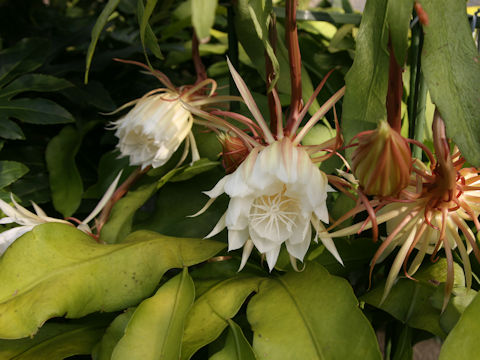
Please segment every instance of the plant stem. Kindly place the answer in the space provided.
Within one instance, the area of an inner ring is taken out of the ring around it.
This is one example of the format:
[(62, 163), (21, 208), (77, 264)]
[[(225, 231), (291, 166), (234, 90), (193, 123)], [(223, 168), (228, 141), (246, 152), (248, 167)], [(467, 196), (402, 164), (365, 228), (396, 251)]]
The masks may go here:
[(387, 119), (390, 127), (400, 133), (402, 124), (401, 113), (401, 106), (403, 90), (402, 72), (402, 68), (397, 62), (392, 44), (390, 39), (388, 46), (390, 52), (389, 67), (389, 76), (387, 97), (386, 101), (387, 115)]
[(197, 37), (195, 31), (193, 31), (192, 40), (192, 59), (194, 63), (196, 73), (197, 77), (196, 84), (197, 84), (207, 79), (207, 76), (205, 68), (200, 56), (199, 49), (199, 42)]
[(288, 50), (290, 71), (291, 89), (291, 99), (289, 116), (286, 125), (287, 133), (291, 128), (296, 122), (300, 111), (302, 97), (301, 76), (301, 58), (299, 46), (296, 19), (296, 14), (297, 0), (286, 0), (286, 43)]
[[(239, 68), (239, 59), (238, 40), (235, 25), (235, 10), (234, 6), (235, 0), (232, 0), (230, 4), (227, 6), (227, 18), (228, 44), (228, 56), (233, 66), (237, 69)], [(239, 96), (239, 92), (236, 86), (232, 76), (230, 76), (229, 85), (229, 91), (230, 95), (235, 96)], [(235, 101), (230, 103), (230, 111), (238, 111), (240, 107), (240, 103)]]
[[(271, 91), (267, 94), (268, 100), (269, 111), (270, 119), (270, 128), (273, 134), (277, 134), (277, 122), (278, 116), (273, 91)], [(273, 52), (276, 53), (277, 32), (276, 29), (276, 17), (274, 13), (272, 13), (272, 17), (269, 26), (269, 41), (273, 49)], [(274, 78), (275, 74), (272, 62), (266, 51), (265, 52), (266, 81), (266, 88), (269, 89), (271, 85), (272, 79)]]

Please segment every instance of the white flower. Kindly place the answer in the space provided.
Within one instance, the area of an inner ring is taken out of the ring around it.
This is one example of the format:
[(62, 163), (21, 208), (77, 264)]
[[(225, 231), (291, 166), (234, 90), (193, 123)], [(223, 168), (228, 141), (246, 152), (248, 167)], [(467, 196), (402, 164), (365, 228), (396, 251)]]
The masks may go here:
[[(225, 192), (231, 199), (227, 210), (213, 230), (207, 237), (212, 237), (226, 227), (228, 231), (229, 251), (244, 247), (240, 270), (245, 264), (254, 245), (265, 256), (271, 271), (275, 265), (282, 245), (284, 242), (292, 260), (297, 259), (302, 261), (309, 247), (312, 237), (311, 224), (318, 231), (326, 230), (321, 222), (328, 223), (329, 219), (326, 203), (327, 191), (334, 191), (328, 184), (327, 177), (318, 167), (313, 164), (309, 156), (301, 147), (293, 145), (290, 139), (286, 137), (271, 143), (266, 147), (258, 147), (252, 150), (236, 171), (222, 178), (211, 191), (205, 192), (212, 200)], [(321, 241), (340, 263), (340, 257), (331, 239), (325, 236)]]
[[(11, 194), (11, 199), (13, 206), (0, 199), (0, 210), (7, 216), (0, 219), (0, 224), (5, 224), (16, 223), (22, 226), (15, 227), (0, 233), (0, 255), (2, 255), (11, 244), (25, 233), (32, 230), (36, 226), (44, 223), (53, 222), (62, 223), (72, 225), (71, 223), (65, 220), (49, 217), (35, 202), (31, 202), (36, 213), (33, 213), (17, 203)], [(81, 222), (79, 222), (78, 229), (88, 234), (92, 234), (88, 223), (96, 217), (111, 197), (116, 188), (122, 172), (120, 172), (90, 215)]]
[(193, 120), (191, 112), (186, 109), (179, 93), (173, 90), (161, 89), (162, 91), (147, 94), (137, 101), (133, 109), (122, 118), (112, 123), (114, 129), (116, 129), (115, 135), (119, 138), (118, 148), (120, 149), (121, 155), (130, 157), (130, 165), (140, 165), (144, 168), (150, 165), (155, 168), (166, 163), (184, 140), (188, 137), (188, 141), (192, 143), (193, 161), (199, 160), (191, 131)]

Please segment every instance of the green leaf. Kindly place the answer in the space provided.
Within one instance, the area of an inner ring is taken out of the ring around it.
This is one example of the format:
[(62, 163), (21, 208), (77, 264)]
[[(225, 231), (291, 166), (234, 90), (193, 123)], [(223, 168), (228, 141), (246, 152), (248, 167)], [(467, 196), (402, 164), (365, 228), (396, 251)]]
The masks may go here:
[(214, 354), (209, 360), (256, 360), (256, 356), (247, 340), (244, 335), (240, 326), (231, 320), (228, 320), (229, 328), (224, 348), (220, 351)]
[(111, 360), (150, 359), (179, 359), (184, 323), (189, 310), (193, 303), (195, 295), (195, 290), (193, 282), (185, 267), (182, 273), (176, 276), (160, 287), (154, 296), (143, 301), (136, 309), (125, 330), (125, 334), (116, 345)]
[(23, 176), (29, 171), (28, 167), (21, 163), (13, 161), (0, 161), (0, 189), (5, 187), (11, 184)]
[(0, 99), (0, 116), (12, 117), (28, 123), (45, 125), (52, 124), (57, 124), (75, 122), (71, 114), (61, 106), (49, 100), (39, 98), (31, 99), (23, 98), (9, 101), (4, 99)]
[(149, 20), (156, 5), (157, 0), (148, 0), (145, 8), (142, 0), (138, 0), (137, 13), (138, 19), (140, 26), (140, 36), (144, 53), (146, 59), (148, 64), (150, 64), (147, 53), (147, 48), (149, 48), (156, 57), (160, 59), (164, 59), (159, 46), (158, 41), (149, 23)]
[(399, 1), (391, 0), (388, 3), (387, 17), (390, 37), (392, 44), (396, 60), (400, 67), (404, 67), (408, 46), (408, 35), (410, 28), (410, 20), (413, 8), (414, 0)]
[(14, 122), (4, 117), (0, 117), (0, 137), (7, 139), (16, 140), (21, 140), (25, 139), (24, 133), (23, 132), (19, 126)]
[(14, 96), (20, 93), (29, 91), (46, 92), (52, 92), (61, 90), (73, 86), (73, 84), (66, 80), (49, 75), (35, 74), (28, 74), (20, 77), (15, 80), (8, 85), (4, 88), (0, 90), (0, 98), (10, 99)]
[(349, 143), (352, 138), (361, 131), (369, 130), (375, 127), (378, 121), (386, 118), (386, 100), (389, 64), (389, 53), (387, 49), (388, 36), (387, 21), (387, 1), (381, 0), (369, 0), (363, 13), (362, 20), (356, 40), (356, 48), (354, 62), (345, 78), (346, 91), (343, 103), (342, 127), (345, 138), (345, 143)]
[(185, 181), (190, 179), (197, 175), (205, 172), (215, 168), (221, 163), (217, 161), (212, 161), (208, 159), (200, 159), (194, 163), (183, 171), (177, 175), (173, 176), (170, 181), (175, 182)]
[(480, 323), (478, 320), (480, 317), (480, 295), (477, 294), (475, 298), (469, 306), (465, 310), (456, 326), (455, 326), (446, 339), (442, 347), (439, 358), (440, 360), (461, 359), (474, 359), (478, 358), (478, 335), (480, 332)]
[(330, 275), (322, 266), (315, 263), (307, 263), (304, 272), (292, 272), (278, 278), (263, 282), (257, 294), (250, 300), (247, 310), (247, 316), (254, 333), (253, 348), (259, 359), (280, 359), (284, 360), (295, 359), (382, 359), (375, 334), (368, 321), (359, 309), (357, 300), (347, 280)]
[(77, 209), (81, 202), (83, 190), (83, 184), (82, 179), (75, 162), (75, 157), (80, 147), (82, 140), (82, 136), (73, 126), (67, 126), (62, 129), (58, 135), (53, 138), (48, 144), (46, 151), (46, 161), (49, 173), (50, 188), (54, 207), (58, 211), (65, 217), (71, 216)]
[(429, 24), (423, 27), (425, 33), (422, 57), (422, 68), (433, 103), (437, 106), (446, 125), (447, 135), (453, 139), (468, 162), (475, 166), (480, 166), (480, 123), (477, 118), (480, 111), (480, 102), (478, 96), (480, 92), (480, 58), (474, 42), (465, 10), (465, 5), (462, 1), (435, 0), (423, 0), (419, 2), (429, 17)]
[(33, 38), (25, 38), (12, 47), (0, 51), (0, 87), (14, 79), (17, 76), (35, 70), (43, 64), (49, 54), (50, 43), (47, 39)]
[(4, 359), (27, 360), (62, 360), (70, 356), (85, 354), (90, 354), (92, 348), (101, 337), (111, 317), (101, 316), (96, 318), (84, 319), (69, 323), (46, 323), (38, 333), (33, 338), (14, 340), (0, 340), (0, 358)]
[(99, 244), (89, 236), (69, 225), (52, 223), (37, 226), (14, 242), (0, 260), (0, 338), (12, 339), (25, 337), (35, 334), (37, 330), (47, 319), (58, 316), (65, 316), (69, 318), (78, 318), (97, 311), (117, 311), (136, 304), (151, 294), (166, 271), (172, 268), (181, 268), (199, 263), (211, 257), (226, 246), (217, 242), (206, 240), (168, 237), (150, 231), (139, 231), (131, 234), (123, 244), (107, 245)]
[[(437, 290), (438, 284), (445, 281), (446, 277), (446, 259), (440, 259), (437, 263), (421, 268), (415, 275), (416, 281), (403, 278), (398, 279), (397, 283), (393, 286), (391, 291), (383, 303), (380, 303), (384, 290), (385, 282), (380, 283), (371, 291), (360, 298), (369, 304), (385, 311), (404, 323), (414, 328), (425, 330), (442, 338), (445, 338), (445, 333), (440, 324), (440, 318), (442, 302), (435, 306), (432, 302), (433, 296)], [(460, 266), (455, 263), (455, 284), (462, 286), (464, 283), (463, 272)], [(441, 297), (443, 301), (443, 290)]]
[(94, 52), (100, 35), (108, 20), (110, 16), (119, 4), (120, 0), (109, 0), (102, 11), (95, 24), (92, 30), (91, 35), (91, 41), (87, 51), (86, 60), (86, 67), (84, 81), (86, 85), (88, 82), (88, 77)]
[(195, 30), (195, 32), (200, 42), (204, 43), (209, 41), (210, 35), (210, 29), (213, 27), (215, 19), (215, 14), (218, 3), (218, 0), (195, 0), (191, 2), (192, 20), (192, 24)]
[(92, 352), (92, 356), (93, 360), (111, 360), (111, 356), (115, 347), (118, 342), (122, 337), (124, 335), (124, 331), (130, 319), (133, 315), (135, 308), (130, 308), (120, 315), (116, 317), (106, 330), (100, 342), (93, 348)]
[(186, 320), (181, 353), (181, 360), (190, 359), (193, 354), (199, 349), (215, 340), (228, 325), (228, 320), (235, 316), (246, 299), (252, 292), (257, 290), (259, 285), (263, 278), (240, 275), (232, 278), (221, 281), (202, 294), (195, 302)]

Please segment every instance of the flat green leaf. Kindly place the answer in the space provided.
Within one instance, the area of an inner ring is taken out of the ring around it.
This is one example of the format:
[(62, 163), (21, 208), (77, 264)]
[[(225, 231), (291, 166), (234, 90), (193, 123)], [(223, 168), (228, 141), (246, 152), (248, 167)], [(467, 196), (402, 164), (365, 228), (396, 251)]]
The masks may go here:
[(120, 0), (109, 0), (102, 11), (97, 20), (92, 30), (91, 35), (91, 41), (87, 51), (86, 60), (86, 66), (84, 82), (88, 84), (88, 77), (94, 52), (100, 35), (108, 20), (110, 16), (119, 4)]
[(381, 0), (369, 0), (366, 4), (356, 41), (356, 48), (354, 62), (345, 78), (346, 88), (343, 104), (342, 127), (347, 145), (353, 137), (360, 132), (374, 128), (378, 121), (386, 118), (386, 100), (389, 63), (389, 53), (387, 49), (388, 36), (387, 21), (387, 1)]
[(62, 360), (70, 356), (86, 354), (90, 354), (92, 348), (95, 344), (102, 336), (109, 321), (110, 317), (101, 316), (96, 319), (92, 318), (64, 324), (58, 323), (46, 323), (38, 333), (33, 338), (14, 340), (0, 340), (0, 358), (12, 360)]
[(215, 14), (218, 3), (218, 0), (195, 0), (191, 1), (192, 23), (199, 41), (203, 43), (208, 41), (210, 37), (210, 29), (213, 27), (215, 19)]
[(256, 360), (256, 356), (251, 346), (248, 342), (244, 335), (240, 326), (231, 320), (228, 320), (229, 328), (228, 333), (226, 339), (224, 348), (209, 358), (209, 360)]
[(143, 301), (136, 309), (125, 330), (125, 334), (120, 340), (115, 348), (111, 360), (150, 359), (179, 359), (184, 323), (189, 310), (193, 303), (195, 295), (195, 287), (186, 267), (182, 273), (176, 276), (160, 287), (154, 296)]
[(48, 143), (45, 156), (48, 170), (51, 193), (54, 207), (58, 211), (65, 217), (71, 216), (77, 209), (81, 202), (83, 191), (83, 184), (81, 176), (76, 165), (75, 158), (82, 141), (82, 135), (73, 126), (67, 126), (62, 129), (59, 134)]
[(46, 92), (52, 92), (61, 90), (73, 86), (73, 84), (66, 80), (49, 75), (37, 74), (28, 74), (20, 77), (13, 81), (8, 85), (4, 88), (0, 90), (0, 98), (10, 99), (14, 96), (20, 93), (29, 91)]
[(151, 294), (166, 271), (172, 268), (181, 268), (202, 262), (211, 257), (226, 245), (216, 242), (207, 240), (167, 237), (150, 231), (139, 231), (131, 234), (124, 243), (115, 245), (105, 245), (97, 243), (94, 239), (71, 226), (63, 224), (48, 223), (38, 226), (14, 242), (0, 260), (0, 338), (12, 339), (26, 337), (36, 333), (38, 327), (51, 317), (64, 316), (68, 318), (78, 318), (97, 311), (117, 311), (136, 304)]
[(148, 64), (149, 61), (146, 49), (150, 49), (155, 56), (160, 59), (164, 59), (160, 49), (157, 38), (150, 25), (149, 20), (156, 5), (157, 0), (147, 0), (146, 6), (144, 8), (143, 0), (138, 0), (137, 7), (137, 13), (138, 19), (140, 26), (140, 36), (145, 56)]
[[(439, 298), (442, 299), (436, 307), (432, 302), (433, 296), (437, 292), (438, 284), (445, 281), (446, 277), (446, 259), (440, 259), (437, 263), (421, 268), (415, 275), (415, 281), (403, 278), (398, 279), (397, 283), (393, 286), (391, 291), (383, 303), (380, 303), (384, 290), (385, 282), (380, 283), (360, 299), (371, 305), (381, 309), (387, 312), (399, 320), (414, 328), (425, 330), (442, 338), (446, 335), (440, 324), (441, 309), (443, 298), (443, 289)], [(455, 285), (464, 286), (464, 276), (461, 267), (455, 263)]]
[(120, 315), (116, 317), (106, 330), (100, 342), (93, 348), (92, 353), (92, 360), (111, 360), (111, 356), (115, 347), (124, 334), (125, 329), (130, 319), (133, 315), (135, 308), (130, 308)]
[(419, 2), (429, 17), (429, 24), (423, 27), (425, 35), (422, 56), (422, 68), (433, 103), (437, 106), (446, 125), (447, 135), (453, 139), (468, 162), (475, 166), (480, 166), (480, 123), (477, 118), (480, 111), (480, 101), (478, 95), (480, 91), (480, 59), (478, 51), (472, 38), (471, 30), (465, 10), (465, 3), (460, 1), (438, 0), (423, 0)]
[(257, 290), (259, 285), (263, 278), (259, 277), (245, 276), (242, 275), (221, 281), (202, 294), (195, 302), (186, 320), (184, 334), (182, 343), (181, 360), (190, 359), (193, 354), (199, 349), (215, 340), (228, 325), (228, 320), (235, 316), (247, 297), (253, 292)]
[(322, 266), (315, 263), (307, 263), (304, 272), (292, 272), (278, 278), (262, 282), (258, 293), (250, 300), (247, 310), (247, 316), (254, 333), (253, 348), (259, 359), (280, 359), (284, 360), (295, 359), (382, 359), (375, 334), (368, 321), (358, 307), (358, 303), (352, 289), (346, 280), (330, 275)]
[(14, 122), (4, 117), (0, 117), (0, 137), (7, 139), (14, 140), (21, 140), (25, 139), (24, 133), (23, 132), (19, 126)]
[(0, 161), (0, 189), (5, 187), (11, 184), (23, 176), (29, 171), (28, 167), (21, 163), (13, 161)]
[(408, 35), (410, 27), (410, 21), (414, 2), (413, 0), (395, 1), (390, 0), (388, 3), (387, 17), (390, 37), (392, 44), (396, 60), (400, 67), (404, 67), (408, 46)]
[(62, 107), (54, 102), (46, 99), (37, 98), (33, 99), (22, 98), (8, 101), (4, 99), (0, 99), (0, 115), (3, 117), (12, 117), (28, 123), (45, 125), (52, 124), (70, 123), (74, 121), (72, 115)]
[(12, 47), (0, 51), (0, 87), (14, 79), (17, 76), (34, 70), (40, 67), (44, 62), (49, 54), (50, 47), (50, 43), (48, 40), (39, 38), (24, 38)]
[(480, 332), (480, 323), (478, 320), (480, 317), (480, 295), (477, 294), (475, 298), (463, 313), (459, 321), (447, 337), (442, 347), (439, 358), (440, 360), (461, 359), (474, 359), (478, 358), (478, 335)]
[(200, 159), (191, 165), (193, 166), (188, 167), (183, 171), (177, 175), (173, 176), (170, 181), (175, 182), (185, 181), (190, 179), (197, 175), (213, 169), (221, 163), (217, 161), (212, 161), (208, 159)]

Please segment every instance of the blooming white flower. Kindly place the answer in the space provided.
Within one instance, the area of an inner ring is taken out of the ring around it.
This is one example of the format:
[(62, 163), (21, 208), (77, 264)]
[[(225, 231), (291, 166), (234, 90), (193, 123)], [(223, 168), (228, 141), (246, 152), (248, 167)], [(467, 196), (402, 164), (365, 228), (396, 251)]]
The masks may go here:
[[(312, 237), (311, 224), (318, 231), (326, 230), (321, 222), (328, 223), (329, 219), (326, 203), (327, 192), (334, 191), (328, 184), (327, 177), (318, 167), (313, 164), (308, 154), (301, 147), (293, 145), (289, 138), (285, 137), (265, 147), (258, 147), (252, 150), (236, 171), (222, 178), (212, 190), (204, 193), (213, 199), (225, 192), (230, 198), (228, 209), (208, 236), (212, 237), (226, 227), (228, 231), (229, 251), (244, 247), (240, 270), (244, 266), (254, 246), (265, 255), (270, 271), (275, 265), (282, 245), (284, 242), (292, 260), (297, 259), (302, 261), (309, 247)], [(330, 237), (322, 237), (321, 241), (340, 263), (342, 261)]]
[[(0, 219), (0, 224), (7, 224), (16, 223), (22, 226), (12, 228), (0, 233), (0, 255), (2, 255), (11, 244), (25, 233), (30, 231), (36, 226), (44, 223), (53, 222), (62, 223), (72, 225), (71, 223), (65, 220), (49, 217), (35, 202), (31, 202), (36, 213), (33, 213), (17, 203), (11, 194), (12, 206), (6, 202), (0, 199), (0, 210), (7, 216)], [(111, 197), (116, 188), (122, 172), (120, 172), (117, 176), (95, 208), (76, 228), (88, 234), (92, 234), (88, 223), (96, 217)]]
[(129, 156), (131, 165), (140, 165), (144, 168), (150, 165), (155, 168), (166, 163), (184, 140), (188, 137), (188, 141), (192, 143), (193, 162), (199, 159), (191, 131), (193, 123), (193, 118), (191, 113), (185, 106), (180, 94), (173, 90), (161, 89), (161, 92), (148, 93), (137, 101), (133, 109), (120, 119), (112, 123), (115, 134), (119, 139), (118, 147), (122, 156)]

